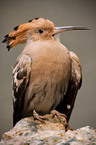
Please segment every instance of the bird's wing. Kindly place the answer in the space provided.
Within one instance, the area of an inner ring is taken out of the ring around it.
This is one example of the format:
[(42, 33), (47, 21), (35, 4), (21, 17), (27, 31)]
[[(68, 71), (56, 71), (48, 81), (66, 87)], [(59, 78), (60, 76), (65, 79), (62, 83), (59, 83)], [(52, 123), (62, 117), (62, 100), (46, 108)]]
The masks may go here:
[(66, 94), (63, 99), (57, 107), (56, 110), (60, 112), (61, 113), (62, 113), (66, 114), (67, 118), (67, 121), (69, 121), (70, 117), (71, 114), (73, 109), (76, 97), (78, 91), (81, 86), (82, 82), (82, 72), (80, 63), (79, 59), (76, 54), (70, 51), (70, 55), (71, 61), (72, 62), (71, 65), (72, 66), (71, 73), (71, 78), (69, 82), (68, 88)]
[(17, 121), (19, 121), (22, 117), (22, 112), (24, 100), (24, 95), (29, 82), (31, 70), (31, 59), (29, 55), (22, 55), (16, 65), (14, 69), (13, 70), (13, 94), (12, 92), (13, 96), (13, 125), (15, 125)]

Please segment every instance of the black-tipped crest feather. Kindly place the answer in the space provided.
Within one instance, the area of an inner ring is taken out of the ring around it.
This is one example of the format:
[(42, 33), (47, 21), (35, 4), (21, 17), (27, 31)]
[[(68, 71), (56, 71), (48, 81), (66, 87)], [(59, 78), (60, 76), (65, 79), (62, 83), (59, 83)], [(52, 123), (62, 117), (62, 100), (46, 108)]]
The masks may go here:
[(7, 41), (7, 38), (6, 38), (1, 42), (4, 43)]
[(9, 36), (9, 34), (5, 35), (4, 37), (8, 38)]
[(19, 25), (15, 27), (14, 26), (14, 30), (17, 30), (19, 26)]
[(7, 45), (6, 47), (8, 50), (9, 52), (10, 48), (10, 45)]
[(37, 20), (41, 17), (37, 17), (35, 18), (30, 20), (27, 22), (32, 22), (34, 19)]

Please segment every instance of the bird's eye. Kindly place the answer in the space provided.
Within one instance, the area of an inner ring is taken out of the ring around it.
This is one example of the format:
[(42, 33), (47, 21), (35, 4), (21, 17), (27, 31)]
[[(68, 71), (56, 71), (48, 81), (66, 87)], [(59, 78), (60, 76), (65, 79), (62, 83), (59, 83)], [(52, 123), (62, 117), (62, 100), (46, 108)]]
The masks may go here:
[(43, 33), (43, 30), (41, 29), (39, 29), (39, 33)]

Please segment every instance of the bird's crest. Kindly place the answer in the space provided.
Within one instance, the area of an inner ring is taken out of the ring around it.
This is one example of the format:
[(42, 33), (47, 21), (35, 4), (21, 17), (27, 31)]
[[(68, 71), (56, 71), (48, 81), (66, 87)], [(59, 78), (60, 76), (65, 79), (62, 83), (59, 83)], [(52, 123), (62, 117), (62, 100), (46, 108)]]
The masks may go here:
[[(35, 29), (45, 24), (46, 22), (46, 20), (42, 18), (35, 18), (33, 19), (28, 21), (28, 23), (26, 23), (19, 25), (15, 27), (14, 26), (14, 31), (13, 31), (8, 34), (3, 37), (5, 37), (3, 41), (1, 42), (3, 43), (7, 43), (7, 46), (6, 46), (9, 52), (10, 48), (16, 47), (14, 46), (17, 46), (17, 44), (21, 44), (25, 43), (28, 37), (28, 31), (29, 31), (35, 28)], [(46, 26), (48, 27), (47, 23)]]

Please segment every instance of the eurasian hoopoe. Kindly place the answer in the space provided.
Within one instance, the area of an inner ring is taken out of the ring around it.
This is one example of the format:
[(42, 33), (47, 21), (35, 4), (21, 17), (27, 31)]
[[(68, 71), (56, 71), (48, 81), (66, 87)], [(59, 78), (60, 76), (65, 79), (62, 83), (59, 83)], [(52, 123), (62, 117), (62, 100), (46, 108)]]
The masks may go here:
[(67, 117), (67, 121), (69, 120), (74, 104), (76, 96), (78, 90), (81, 86), (82, 79), (82, 75), (80, 62), (78, 56), (74, 53), (68, 50), (64, 45), (60, 43), (60, 41), (57, 36), (58, 33), (66, 31), (77, 30), (88, 30), (88, 27), (74, 26), (56, 27), (52, 22), (47, 19), (40, 18), (36, 18), (32, 20), (31, 20), (27, 23), (16, 26), (12, 32), (6, 35), (4, 40), (3, 41), (3, 42), (7, 42), (7, 46), (8, 50), (9, 50), (17, 45), (17, 44), (26, 43), (24, 50), (22, 52), (18, 57), (16, 61), (16, 64), (13, 70), (13, 124), (15, 125), (17, 121), (25, 117), (33, 115), (33, 110), (34, 110), (39, 114), (41, 115), (49, 113), (54, 109), (66, 115)]

